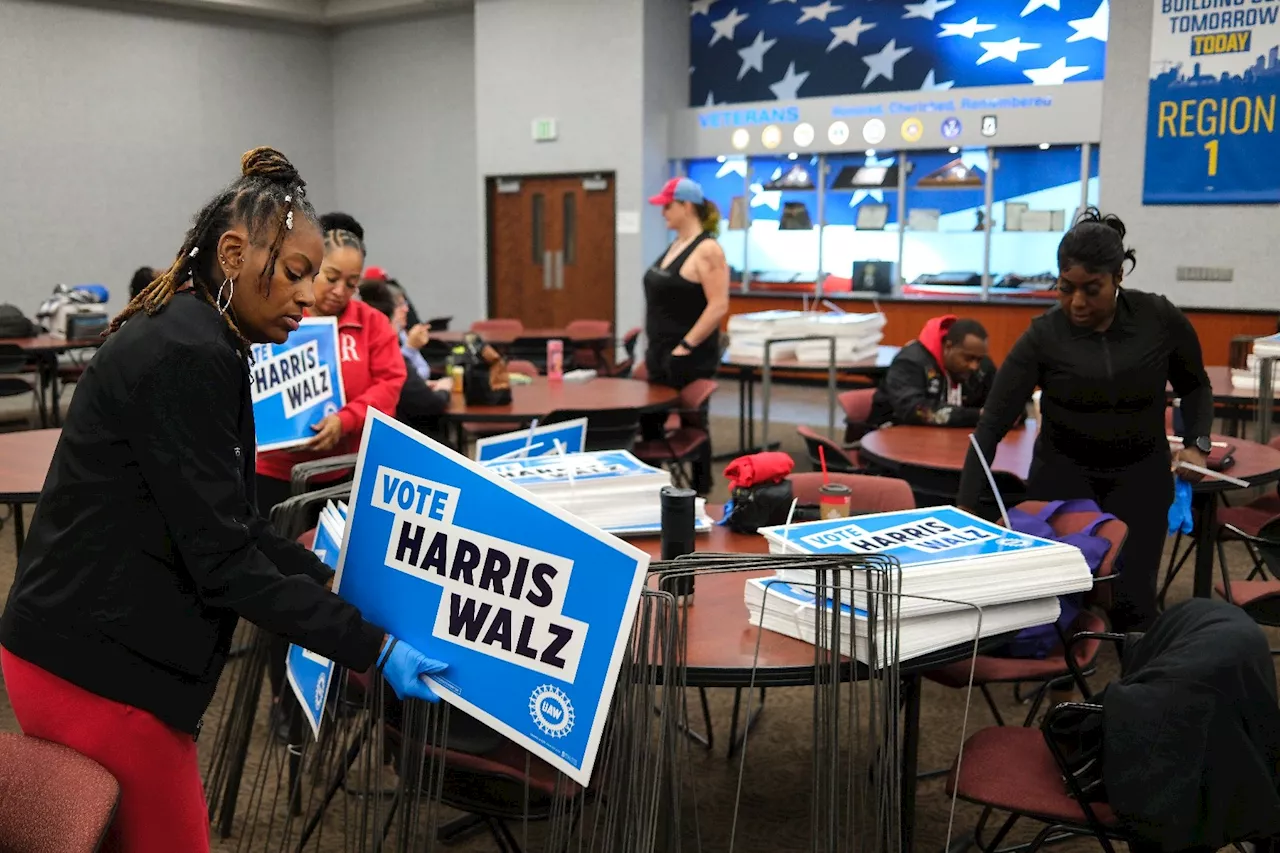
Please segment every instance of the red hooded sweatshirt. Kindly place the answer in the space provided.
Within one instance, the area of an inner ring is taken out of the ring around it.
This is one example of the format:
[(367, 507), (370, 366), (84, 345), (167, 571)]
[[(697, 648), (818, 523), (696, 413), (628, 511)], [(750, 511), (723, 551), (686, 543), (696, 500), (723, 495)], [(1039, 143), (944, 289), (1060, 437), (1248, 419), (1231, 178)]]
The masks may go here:
[(407, 373), (398, 337), (386, 316), (363, 302), (352, 300), (338, 319), (339, 345), (343, 385), (347, 403), (337, 414), (342, 424), (343, 434), (337, 446), (329, 452), (273, 451), (257, 454), (256, 470), (259, 474), (281, 480), (289, 480), (292, 467), (298, 463), (357, 451), (368, 409), (373, 408), (393, 416)]
[(957, 319), (957, 315), (944, 315), (932, 318), (925, 323), (917, 339), (933, 357), (940, 371), (946, 373), (943, 361), (943, 339), (948, 329)]

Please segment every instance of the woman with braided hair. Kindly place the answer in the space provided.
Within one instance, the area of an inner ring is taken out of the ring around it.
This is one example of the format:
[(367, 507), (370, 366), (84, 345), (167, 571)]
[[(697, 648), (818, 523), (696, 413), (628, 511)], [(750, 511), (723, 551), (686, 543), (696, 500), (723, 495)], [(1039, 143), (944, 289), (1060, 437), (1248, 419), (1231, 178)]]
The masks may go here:
[(254, 434), (248, 359), (250, 343), (283, 343), (313, 302), (312, 285), (322, 257), (322, 237), (299, 174), (279, 152), (261, 147), (243, 157), (242, 176), (201, 209), (172, 266), (143, 290), (110, 325), (107, 339), (79, 382), (27, 536), (0, 628), (0, 663), (14, 713), (25, 734), (67, 745), (100, 763), (121, 783), (121, 799), (103, 849), (133, 853), (208, 852), (208, 819), (194, 746), (240, 617), (357, 671), (376, 666), (400, 697), (436, 699), (421, 677), (444, 668), (364, 620), (358, 610), (324, 588), (332, 574), (310, 551), (275, 534), (255, 509)]

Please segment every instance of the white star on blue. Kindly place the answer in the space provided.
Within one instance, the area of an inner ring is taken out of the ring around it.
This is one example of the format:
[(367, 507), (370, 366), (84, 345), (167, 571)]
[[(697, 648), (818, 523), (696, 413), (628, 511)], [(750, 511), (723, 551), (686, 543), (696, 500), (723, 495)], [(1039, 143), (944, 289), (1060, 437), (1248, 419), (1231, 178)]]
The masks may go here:
[(794, 91), (801, 97), (955, 89), (1001, 85), (1028, 85), (1035, 79), (1048, 82), (1062, 68), (1065, 84), (1101, 80), (1104, 72), (1109, 0), (917, 0), (865, 2), (850, 0), (715, 0), (691, 4), (690, 28), (691, 65), (689, 104), (698, 108), (708, 103), (712, 92), (716, 106), (784, 99)]

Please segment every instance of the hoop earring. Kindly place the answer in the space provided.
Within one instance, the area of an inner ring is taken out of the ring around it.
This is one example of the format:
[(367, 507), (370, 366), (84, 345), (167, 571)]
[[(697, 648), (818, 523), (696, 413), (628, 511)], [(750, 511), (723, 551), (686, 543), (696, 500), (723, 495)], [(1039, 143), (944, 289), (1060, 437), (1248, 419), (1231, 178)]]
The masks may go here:
[[(216, 306), (220, 314), (225, 314), (229, 308), (234, 294), (235, 280), (229, 277), (224, 280), (220, 287), (215, 300)], [(227, 290), (225, 301), (223, 299), (223, 290)]]

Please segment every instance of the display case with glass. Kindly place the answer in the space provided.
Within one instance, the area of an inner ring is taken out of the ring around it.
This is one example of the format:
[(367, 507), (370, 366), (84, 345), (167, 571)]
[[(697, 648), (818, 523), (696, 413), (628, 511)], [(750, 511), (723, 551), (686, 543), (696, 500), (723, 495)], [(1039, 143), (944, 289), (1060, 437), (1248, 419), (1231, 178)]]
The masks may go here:
[(993, 178), (993, 193), (990, 274), (993, 294), (1025, 293), (1030, 290), (1051, 290), (1056, 280), (1056, 253), (1058, 244), (1077, 216), (1086, 197), (1081, 181), (1087, 158), (1090, 198), (1097, 198), (1097, 148), (1091, 147), (1087, 154), (1082, 146), (1041, 146), (996, 150)]
[(800, 292), (829, 295), (853, 291), (944, 296), (1041, 296), (1053, 287), (1057, 244), (1084, 204), (1097, 204), (1099, 155), (1096, 144), (999, 148), (961, 148), (915, 151), (870, 150), (854, 154), (716, 158), (686, 161), (684, 170), (723, 211), (719, 237), (734, 276), (744, 290)]
[(821, 286), (824, 294), (854, 291), (892, 293), (896, 284), (901, 224), (898, 209), (898, 193), (900, 166), (897, 152), (870, 150), (860, 155), (830, 155), (825, 158), (824, 226), (821, 236), (822, 262)]
[(819, 178), (820, 159), (817, 155), (801, 157), (793, 155), (777, 157), (749, 157), (747, 262), (752, 282), (777, 285), (804, 283), (810, 285), (816, 280), (819, 261), (819, 219), (817, 182)]
[(968, 149), (951, 148), (934, 151), (913, 151), (906, 154), (905, 206), (906, 210), (901, 275), (905, 293), (916, 287), (933, 289), (982, 286), (983, 281), (987, 218), (985, 186), (990, 166), (988, 151), (984, 148)]

